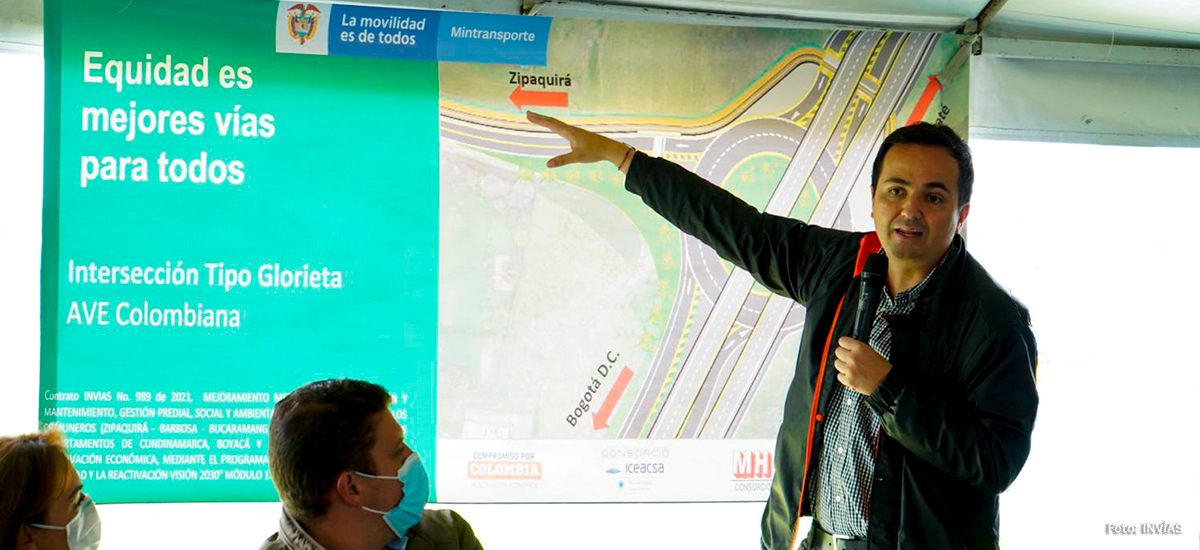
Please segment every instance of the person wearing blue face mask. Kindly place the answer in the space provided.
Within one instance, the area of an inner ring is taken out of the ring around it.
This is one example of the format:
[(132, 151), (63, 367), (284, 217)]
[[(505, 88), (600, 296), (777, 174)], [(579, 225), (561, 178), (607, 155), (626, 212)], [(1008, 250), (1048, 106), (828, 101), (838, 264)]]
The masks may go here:
[(259, 550), (483, 550), (470, 525), (458, 514), (449, 510), (424, 510), (430, 496), (430, 482), (420, 456), (405, 444), (403, 431), (388, 409), (393, 399), (383, 387), (365, 381), (336, 379), (309, 383), (277, 402), (270, 425), (268, 448), (270, 472), (284, 507), (278, 531), (264, 542)]
[(62, 433), (54, 430), (13, 437), (0, 437), (0, 518), (0, 550), (97, 550), (101, 533), (100, 519), (95, 505), (84, 492), (80, 477), (68, 458)]

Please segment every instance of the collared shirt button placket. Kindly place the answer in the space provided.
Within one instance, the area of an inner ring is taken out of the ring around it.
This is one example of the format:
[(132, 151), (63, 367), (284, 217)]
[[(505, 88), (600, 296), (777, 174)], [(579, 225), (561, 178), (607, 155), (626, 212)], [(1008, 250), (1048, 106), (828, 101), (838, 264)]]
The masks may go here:
[[(827, 438), (820, 451), (818, 467), (813, 470), (813, 483), (810, 495), (814, 508), (814, 518), (821, 527), (834, 534), (862, 538), (867, 537), (868, 513), (872, 480), (883, 481), (874, 475), (874, 450), (878, 444), (881, 421), (878, 415), (866, 405), (861, 394), (848, 390), (842, 384), (835, 384), (825, 417), (824, 430)], [(911, 314), (915, 307), (917, 298), (941, 264), (920, 283), (892, 298), (886, 291), (882, 294), (868, 344), (885, 359), (890, 359), (892, 335), (887, 316)]]

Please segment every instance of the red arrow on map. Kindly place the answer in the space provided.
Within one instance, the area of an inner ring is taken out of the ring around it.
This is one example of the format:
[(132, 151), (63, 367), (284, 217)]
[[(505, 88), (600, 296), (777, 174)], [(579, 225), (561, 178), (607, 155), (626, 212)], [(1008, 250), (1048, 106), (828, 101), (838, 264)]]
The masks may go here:
[(929, 82), (925, 90), (913, 112), (905, 125), (911, 125), (921, 121), (935, 96), (942, 88), (941, 83), (937, 80), (938, 74), (929, 76)]
[(609, 427), (607, 422), (626, 388), (629, 382), (633, 376), (633, 372), (625, 365), (619, 375), (612, 389), (606, 397), (598, 412), (593, 413), (593, 426), (595, 430), (603, 429)]
[(562, 107), (568, 107), (568, 96), (567, 92), (533, 91), (523, 89), (519, 84), (509, 96), (510, 101), (519, 109), (529, 106)]

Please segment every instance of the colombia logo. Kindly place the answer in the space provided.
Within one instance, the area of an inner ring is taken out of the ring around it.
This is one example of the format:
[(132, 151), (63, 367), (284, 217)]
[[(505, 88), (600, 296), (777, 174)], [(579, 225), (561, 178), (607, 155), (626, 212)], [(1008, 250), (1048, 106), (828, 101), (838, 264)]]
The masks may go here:
[(321, 12), (314, 4), (295, 4), (287, 10), (287, 25), (290, 36), (302, 45), (307, 41), (312, 39), (316, 36), (320, 18)]

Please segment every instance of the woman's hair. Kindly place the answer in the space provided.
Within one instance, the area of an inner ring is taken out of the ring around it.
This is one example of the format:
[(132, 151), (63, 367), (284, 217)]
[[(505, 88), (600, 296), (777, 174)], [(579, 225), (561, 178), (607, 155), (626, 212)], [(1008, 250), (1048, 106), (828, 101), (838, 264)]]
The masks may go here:
[(15, 550), (20, 526), (30, 523), (42, 523), (51, 504), (70, 488), (71, 474), (71, 464), (66, 452), (62, 433), (56, 430), (49, 430), (38, 433), (0, 438), (0, 550)]

